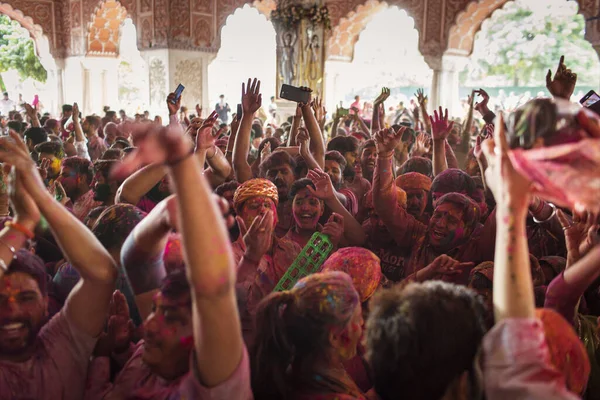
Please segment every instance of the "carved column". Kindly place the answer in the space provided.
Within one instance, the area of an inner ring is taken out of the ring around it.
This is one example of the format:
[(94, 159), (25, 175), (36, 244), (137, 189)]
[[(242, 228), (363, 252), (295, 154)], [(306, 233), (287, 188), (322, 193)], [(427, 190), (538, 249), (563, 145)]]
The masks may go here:
[(460, 55), (452, 55), (449, 54), (437, 57), (431, 56), (425, 56), (425, 60), (433, 71), (431, 90), (429, 98), (429, 113), (441, 106), (448, 109), (450, 115), (454, 117), (462, 117), (461, 113), (459, 93), (459, 74), (465, 67), (468, 62), (468, 57)]

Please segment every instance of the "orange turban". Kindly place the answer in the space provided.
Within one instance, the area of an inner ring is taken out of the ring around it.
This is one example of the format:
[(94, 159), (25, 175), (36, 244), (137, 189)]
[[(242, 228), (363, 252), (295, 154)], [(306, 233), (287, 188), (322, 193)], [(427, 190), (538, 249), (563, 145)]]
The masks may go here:
[[(406, 209), (407, 205), (407, 196), (406, 192), (397, 186), (396, 185), (397, 204), (402, 208)], [(365, 196), (365, 208), (368, 209), (372, 209), (374, 208), (373, 197), (373, 193), (371, 189)]]
[(559, 314), (553, 310), (544, 308), (542, 309), (536, 309), (536, 315), (542, 322), (552, 365), (564, 376), (567, 388), (572, 392), (580, 396), (586, 388), (591, 369), (588, 354), (583, 344), (570, 324)]
[(320, 272), (327, 272), (338, 271), (347, 273), (352, 279), (354, 286), (360, 297), (363, 303), (371, 297), (379, 285), (382, 278), (380, 260), (375, 254), (368, 250), (361, 247), (347, 247), (339, 250), (330, 256), (324, 263)]
[(431, 190), (432, 180), (428, 177), (422, 174), (415, 172), (408, 172), (398, 177), (395, 182), (397, 186), (404, 190), (415, 189), (420, 189), (424, 190), (428, 192)]
[(254, 197), (266, 197), (272, 199), (276, 206), (278, 203), (278, 193), (277, 188), (270, 180), (257, 178), (255, 179), (248, 180), (238, 187), (234, 194), (233, 202), (236, 210), (247, 200)]

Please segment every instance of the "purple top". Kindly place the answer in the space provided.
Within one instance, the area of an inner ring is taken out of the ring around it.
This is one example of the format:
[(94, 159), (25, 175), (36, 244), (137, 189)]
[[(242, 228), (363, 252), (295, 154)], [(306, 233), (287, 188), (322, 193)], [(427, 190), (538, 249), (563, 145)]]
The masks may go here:
[(574, 291), (564, 279), (564, 271), (551, 281), (547, 289), (544, 304), (544, 308), (550, 308), (556, 311), (564, 317), (569, 323), (573, 324), (578, 301), (582, 294)]
[(83, 398), (86, 380), (86, 373), (90, 357), (97, 340), (78, 330), (68, 319), (63, 310), (57, 314), (42, 328), (37, 337), (36, 348), (32, 357), (25, 362), (19, 363), (0, 361), (0, 400), (30, 399), (43, 400), (79, 400)]

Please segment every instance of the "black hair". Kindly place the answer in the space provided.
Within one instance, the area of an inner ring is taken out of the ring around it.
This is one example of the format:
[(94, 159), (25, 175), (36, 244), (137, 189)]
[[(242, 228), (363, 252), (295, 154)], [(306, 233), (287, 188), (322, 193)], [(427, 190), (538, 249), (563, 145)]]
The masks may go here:
[(48, 141), (48, 134), (44, 128), (38, 127), (32, 127), (27, 129), (24, 133), (24, 138), (31, 140), (33, 146), (43, 143)]
[(424, 283), (414, 283), (404, 287), (395, 287), (381, 292), (374, 297), (370, 305), (371, 312), (368, 319), (366, 332), (367, 356), (373, 372), (374, 387), (381, 400), (403, 399), (420, 400), (441, 399), (448, 388), (462, 373), (468, 372), (473, 375), (475, 359), (486, 330), (484, 321), (486, 308), (475, 292), (463, 286), (437, 281), (429, 281)]
[(336, 136), (335, 138), (331, 139), (327, 145), (327, 151), (335, 150), (339, 152), (343, 155), (348, 152), (354, 152), (358, 150), (359, 144), (358, 140), (351, 136)]
[(264, 177), (270, 169), (283, 164), (288, 164), (291, 168), (295, 174), (296, 168), (296, 162), (294, 158), (288, 153), (284, 151), (279, 151), (271, 154), (266, 159), (262, 161), (259, 167), (260, 171), (260, 176)]
[(301, 178), (303, 179), (296, 180), (292, 185), (290, 189), (290, 198), (293, 198), (298, 192), (299, 191), (309, 186), (313, 188), (313, 189), (317, 189), (316, 188), (314, 184), (311, 179), (305, 178)]

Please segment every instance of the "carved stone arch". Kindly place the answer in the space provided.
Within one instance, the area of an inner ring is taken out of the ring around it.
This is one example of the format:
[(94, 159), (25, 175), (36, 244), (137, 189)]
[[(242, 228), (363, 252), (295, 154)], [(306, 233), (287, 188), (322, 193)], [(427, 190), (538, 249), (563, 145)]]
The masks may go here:
[(34, 22), (33, 18), (24, 14), (21, 10), (13, 8), (10, 4), (4, 3), (0, 3), (0, 14), (4, 14), (21, 25), (25, 29), (29, 32), (30, 36), (34, 42), (36, 54), (39, 58), (42, 65), (47, 71), (56, 70), (56, 62), (51, 53), (51, 50), (58, 51), (43, 30), (42, 26)]
[(390, 0), (386, 1), (372, 0), (367, 0), (355, 6), (341, 16), (344, 10), (339, 7), (330, 10), (334, 26), (328, 41), (327, 50), (327, 60), (353, 61), (355, 45), (365, 27), (372, 19), (375, 14), (389, 7), (396, 6), (405, 11), (414, 21), (414, 27), (419, 32), (420, 50), (423, 39), (421, 34), (422, 30), (423, 2), (414, 0)]
[(241, 0), (237, 0), (230, 3), (220, 5), (217, 11), (217, 16), (215, 37), (213, 42), (212, 49), (217, 53), (221, 45), (221, 36), (223, 27), (226, 25), (228, 17), (234, 14), (237, 9), (242, 7), (247, 4), (258, 10), (261, 14), (265, 16), (267, 20), (270, 20), (270, 15), (277, 5), (277, 0), (257, 0), (253, 1)]
[[(510, 0), (474, 0), (469, 2), (463, 9), (456, 13), (455, 21), (449, 28), (447, 49), (446, 54), (459, 55), (469, 56), (473, 51), (474, 40), (476, 33), (480, 31), (483, 23), (491, 17), (495, 11), (504, 7)], [(598, 14), (598, 7), (595, 1), (585, 0), (577, 0), (579, 7), (578, 13), (587, 18)], [(595, 37), (599, 36), (599, 29), (590, 30), (590, 23), (586, 27), (586, 38), (593, 43)], [(599, 26), (597, 22), (592, 22), (594, 27)]]
[(96, 7), (93, 12), (88, 23), (86, 53), (87, 55), (115, 57), (118, 56), (121, 27), (126, 18), (132, 18), (130, 12), (117, 0), (102, 0)]

